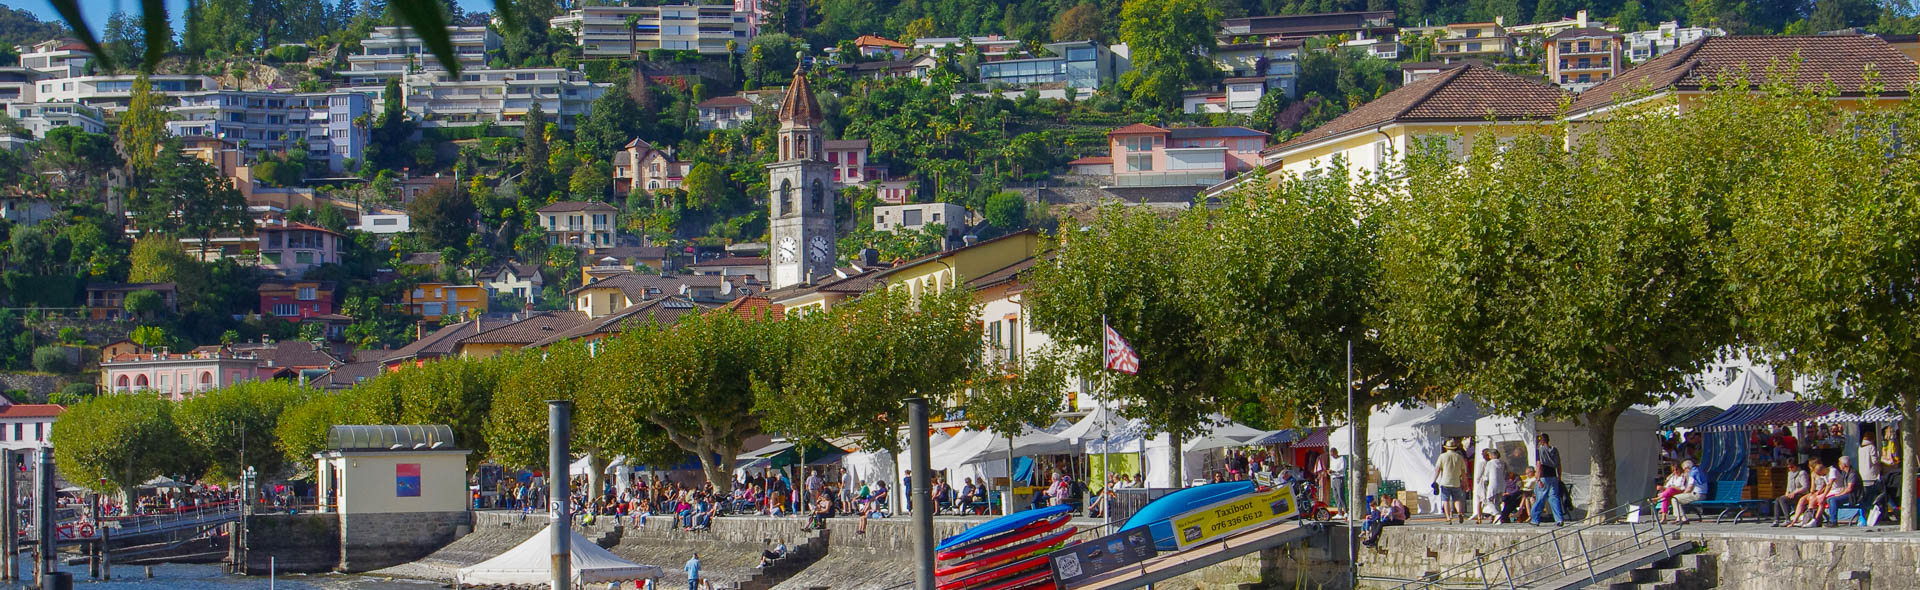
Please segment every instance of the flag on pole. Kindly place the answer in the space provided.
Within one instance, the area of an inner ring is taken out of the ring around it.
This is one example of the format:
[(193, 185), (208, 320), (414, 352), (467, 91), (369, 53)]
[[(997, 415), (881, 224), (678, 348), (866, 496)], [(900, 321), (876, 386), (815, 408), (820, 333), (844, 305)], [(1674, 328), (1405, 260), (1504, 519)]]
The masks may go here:
[(1113, 329), (1109, 326), (1103, 326), (1105, 333), (1105, 342), (1104, 351), (1105, 365), (1107, 369), (1129, 374), (1138, 374), (1140, 357), (1132, 347)]

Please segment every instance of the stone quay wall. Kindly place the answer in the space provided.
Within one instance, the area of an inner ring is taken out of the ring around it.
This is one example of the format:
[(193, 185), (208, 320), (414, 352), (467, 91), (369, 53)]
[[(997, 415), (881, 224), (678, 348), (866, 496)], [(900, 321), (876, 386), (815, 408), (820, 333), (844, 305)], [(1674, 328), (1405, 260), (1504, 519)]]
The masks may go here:
[(341, 551), (337, 570), (345, 572), (363, 572), (411, 562), (423, 558), (448, 545), (470, 530), (474, 521), (471, 512), (463, 510), (446, 512), (356, 514), (340, 515), (339, 540)]
[(270, 561), (279, 572), (296, 573), (314, 573), (331, 571), (339, 565), (341, 552), (339, 522), (337, 515), (328, 513), (306, 513), (302, 514), (258, 514), (249, 516), (246, 521), (248, 545), (247, 557), (244, 570), (248, 574), (267, 575)]

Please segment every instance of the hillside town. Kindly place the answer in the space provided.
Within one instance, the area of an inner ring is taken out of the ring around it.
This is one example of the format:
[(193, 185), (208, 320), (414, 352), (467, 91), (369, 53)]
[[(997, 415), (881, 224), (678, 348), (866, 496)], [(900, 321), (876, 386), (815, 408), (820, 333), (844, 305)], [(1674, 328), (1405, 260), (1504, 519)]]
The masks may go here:
[[(1920, 14), (1870, 3), (1367, 3), (1150, 0), (950, 2), (735, 0), (731, 3), (301, 1), (202, 0), (158, 36), (123, 11), (91, 24), (0, 6), (0, 449), (56, 452), (62, 477), (116, 518), (164, 513), (218, 498), (336, 516), (342, 539), (400, 526), (347, 508), (360, 452), (410, 453), (397, 476), (460, 490), (406, 525), (433, 530), (404, 550), (335, 547), (305, 571), (374, 572), (464, 583), (453, 571), (404, 570), (453, 542), (503, 551), (536, 533), (481, 532), (478, 513), (541, 511), (557, 478), (586, 530), (662, 517), (682, 533), (717, 530), (716, 516), (801, 518), (805, 531), (878, 526), (927, 492), (936, 514), (988, 515), (1058, 504), (1113, 526), (1172, 491), (1238, 481), (1299, 491), (1299, 513), (1368, 532), (1411, 521), (1611, 525), (1754, 517), (1778, 526), (1915, 529), (1913, 453), (1920, 398), (1903, 384), (1920, 342), (1910, 331), (1912, 272), (1920, 166), (1900, 136), (1920, 111)], [(821, 549), (780, 546), (755, 567), (715, 560), (707, 576), (747, 587), (835, 587)], [(615, 538), (613, 556), (667, 566), (666, 579), (699, 582), (698, 554)], [(576, 404), (568, 478), (547, 466), (547, 400)], [(931, 399), (931, 474), (907, 471), (908, 401)], [(1493, 553), (1366, 565), (1411, 581)], [(899, 588), (905, 566), (843, 587)], [(1708, 571), (1664, 545), (1665, 570)], [(1285, 584), (1333, 579), (1306, 566)], [(260, 569), (236, 551), (235, 571)]]

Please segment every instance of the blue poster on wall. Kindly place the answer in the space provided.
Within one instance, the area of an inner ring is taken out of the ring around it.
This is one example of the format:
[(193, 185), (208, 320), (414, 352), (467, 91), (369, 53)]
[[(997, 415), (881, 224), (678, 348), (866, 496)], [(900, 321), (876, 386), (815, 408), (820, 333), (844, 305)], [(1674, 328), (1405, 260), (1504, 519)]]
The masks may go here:
[(421, 464), (402, 463), (396, 465), (396, 497), (421, 497)]

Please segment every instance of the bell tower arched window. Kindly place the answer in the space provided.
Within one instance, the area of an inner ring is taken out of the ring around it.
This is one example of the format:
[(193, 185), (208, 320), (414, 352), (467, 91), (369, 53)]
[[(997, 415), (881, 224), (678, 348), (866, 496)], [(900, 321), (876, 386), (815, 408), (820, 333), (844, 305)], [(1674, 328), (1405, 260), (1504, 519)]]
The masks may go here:
[(825, 212), (823, 183), (819, 179), (815, 179), (812, 183), (810, 193), (809, 212), (816, 214), (824, 214)]

